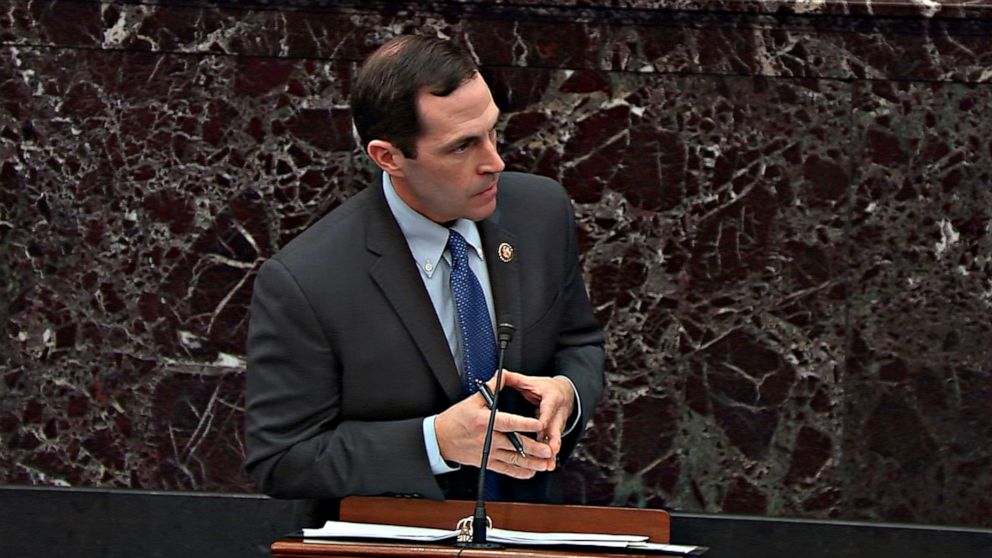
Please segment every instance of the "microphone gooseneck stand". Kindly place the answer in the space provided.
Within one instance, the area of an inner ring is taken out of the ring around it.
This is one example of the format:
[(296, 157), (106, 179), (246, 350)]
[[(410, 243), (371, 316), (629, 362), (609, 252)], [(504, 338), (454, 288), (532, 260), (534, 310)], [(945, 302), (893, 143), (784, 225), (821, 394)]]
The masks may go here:
[(472, 538), (471, 542), (458, 543), (458, 546), (475, 549), (495, 549), (504, 548), (500, 544), (487, 542), (487, 518), (485, 496), (486, 467), (490, 453), (502, 381), (503, 364), (506, 349), (513, 336), (515, 328), (511, 323), (500, 323), (497, 327), (497, 334), (499, 350), (498, 365), (496, 372), (496, 388), (494, 392), (490, 415), (483, 446), (477, 489), (477, 498), (472, 521)]

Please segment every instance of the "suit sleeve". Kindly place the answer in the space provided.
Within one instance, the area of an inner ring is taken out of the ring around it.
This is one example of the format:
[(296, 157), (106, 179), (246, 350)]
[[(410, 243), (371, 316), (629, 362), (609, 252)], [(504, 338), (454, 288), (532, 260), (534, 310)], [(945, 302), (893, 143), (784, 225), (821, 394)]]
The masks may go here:
[(569, 456), (583, 432), (585, 423), (592, 417), (594, 409), (602, 394), (604, 386), (604, 364), (605, 358), (603, 334), (594, 316), (582, 275), (578, 254), (574, 210), (566, 195), (563, 209), (567, 242), (567, 270), (562, 290), (564, 309), (559, 332), (555, 361), (556, 373), (566, 376), (572, 381), (580, 396), (581, 406), (580, 425), (563, 440), (562, 457)]
[(248, 360), (246, 395), (246, 470), (267, 495), (285, 498), (338, 498), (350, 495), (388, 494), (417, 494), (440, 500), (442, 494), (429, 466), (422, 433), (422, 418), (373, 422), (341, 420), (341, 366), (310, 303), (286, 267), (277, 259), (271, 259), (262, 266), (256, 279), (251, 307), (247, 350)]

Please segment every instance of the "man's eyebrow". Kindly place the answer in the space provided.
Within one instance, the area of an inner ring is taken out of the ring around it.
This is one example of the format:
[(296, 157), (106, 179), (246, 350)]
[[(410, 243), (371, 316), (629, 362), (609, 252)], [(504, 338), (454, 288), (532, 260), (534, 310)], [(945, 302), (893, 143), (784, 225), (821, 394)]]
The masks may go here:
[[(466, 136), (462, 136), (444, 144), (444, 149), (451, 149), (466, 143), (473, 142), (482, 138), (478, 135), (468, 135)], [(503, 113), (499, 112), (495, 121), (489, 131), (493, 131), (497, 126)]]

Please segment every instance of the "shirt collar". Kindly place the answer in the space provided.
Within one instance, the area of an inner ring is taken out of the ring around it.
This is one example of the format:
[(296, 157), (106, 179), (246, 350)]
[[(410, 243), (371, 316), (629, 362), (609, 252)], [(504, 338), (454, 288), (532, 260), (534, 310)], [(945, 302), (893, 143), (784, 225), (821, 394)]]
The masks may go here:
[[(438, 263), (444, 256), (449, 232), (448, 228), (434, 222), (409, 207), (396, 192), (389, 175), (384, 172), (382, 181), (386, 201), (406, 240), (419, 269), (430, 278), (434, 274)], [(462, 235), (482, 261), (485, 261), (481, 247), (481, 238), (476, 225), (473, 221), (463, 218), (458, 220), (450, 227)]]

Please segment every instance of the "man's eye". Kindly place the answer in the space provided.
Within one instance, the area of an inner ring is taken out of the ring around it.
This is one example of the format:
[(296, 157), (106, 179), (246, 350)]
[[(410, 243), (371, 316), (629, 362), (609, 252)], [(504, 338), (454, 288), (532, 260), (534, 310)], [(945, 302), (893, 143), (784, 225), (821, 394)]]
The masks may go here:
[(470, 145), (467, 141), (466, 143), (460, 144), (458, 146), (454, 147), (452, 151), (455, 153), (463, 153), (467, 151)]

